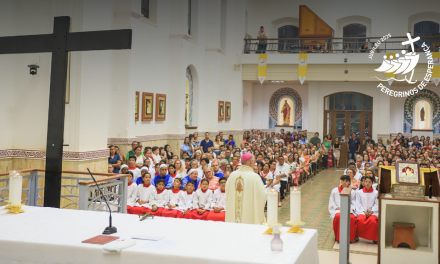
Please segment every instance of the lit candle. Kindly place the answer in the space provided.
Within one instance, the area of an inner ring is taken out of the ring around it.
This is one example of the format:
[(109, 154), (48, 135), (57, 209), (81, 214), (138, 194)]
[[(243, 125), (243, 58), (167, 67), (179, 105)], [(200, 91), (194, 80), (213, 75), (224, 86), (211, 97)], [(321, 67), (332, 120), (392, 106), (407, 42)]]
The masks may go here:
[(268, 188), (267, 203), (267, 223), (270, 227), (271, 226), (278, 223), (278, 191), (272, 188)]
[(299, 225), (301, 221), (301, 195), (300, 188), (298, 187), (291, 187), (290, 198), (290, 222), (294, 225)]
[(20, 171), (10, 171), (9, 174), (10, 177), (9, 182), (9, 202), (11, 206), (21, 206), (22, 186), (22, 179), (23, 179), (22, 175)]

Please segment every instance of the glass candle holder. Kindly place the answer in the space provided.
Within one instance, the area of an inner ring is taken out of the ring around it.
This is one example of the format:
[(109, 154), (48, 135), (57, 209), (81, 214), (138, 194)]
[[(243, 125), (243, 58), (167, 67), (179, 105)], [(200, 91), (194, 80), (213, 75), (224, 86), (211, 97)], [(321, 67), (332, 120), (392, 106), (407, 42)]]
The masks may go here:
[(272, 227), (274, 231), (274, 237), (271, 242), (271, 250), (274, 251), (282, 251), (283, 247), (283, 242), (281, 238), (280, 237), (280, 231), (281, 225), (276, 225), (278, 224), (272, 226)]

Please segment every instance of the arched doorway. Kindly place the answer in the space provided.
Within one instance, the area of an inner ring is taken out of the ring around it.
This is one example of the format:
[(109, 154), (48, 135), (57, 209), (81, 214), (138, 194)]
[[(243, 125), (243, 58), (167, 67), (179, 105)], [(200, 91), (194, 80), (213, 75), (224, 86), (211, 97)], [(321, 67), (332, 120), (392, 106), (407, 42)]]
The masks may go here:
[(362, 142), (365, 139), (366, 135), (372, 135), (372, 130), (373, 98), (365, 94), (350, 92), (342, 92), (329, 95), (324, 98), (324, 135), (331, 134), (333, 138), (338, 137), (342, 139), (343, 138), (347, 141), (352, 133), (356, 133)]
[[(424, 104), (425, 119), (423, 125), (426, 126), (430, 126), (429, 130), (430, 129), (434, 130), (433, 133), (440, 133), (440, 96), (436, 95), (438, 94), (428, 89), (423, 89), (416, 94), (407, 98), (404, 104), (404, 120), (403, 133), (412, 133), (412, 129), (420, 126), (421, 116), (421, 102), (425, 103)], [(426, 118), (430, 119), (429, 124), (427, 124)], [(431, 109), (427, 109), (427, 107)], [(429, 111), (429, 113), (426, 112)]]
[(291, 111), (290, 110), (291, 116), (290, 120), (291, 125), (298, 129), (302, 128), (302, 101), (301, 97), (297, 91), (292, 88), (286, 87), (280, 89), (273, 93), (270, 98), (269, 105), (269, 128), (273, 129), (277, 125), (279, 125), (281, 116), (280, 113), (285, 100), (289, 99), (291, 103), (290, 105)]

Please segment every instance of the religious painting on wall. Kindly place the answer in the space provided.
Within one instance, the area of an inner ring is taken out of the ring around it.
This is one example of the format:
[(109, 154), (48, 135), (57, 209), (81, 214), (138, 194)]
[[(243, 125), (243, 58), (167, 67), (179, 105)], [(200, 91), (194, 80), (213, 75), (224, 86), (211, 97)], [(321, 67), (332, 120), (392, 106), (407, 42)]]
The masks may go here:
[(225, 116), (226, 114), (225, 120), (228, 121), (231, 119), (231, 102), (225, 102), (225, 107), (226, 111)]
[(142, 113), (142, 121), (152, 121), (153, 119), (153, 101), (154, 95), (153, 93), (149, 93), (143, 92), (142, 100), (143, 104)]
[(139, 121), (139, 102), (140, 92), (138, 91), (136, 92), (135, 103), (135, 121)]
[(223, 101), (219, 101), (218, 104), (218, 121), (223, 121), (225, 117), (224, 108), (225, 110), (225, 102)]
[(156, 116), (155, 120), (158, 121), (165, 121), (166, 117), (166, 95), (164, 94), (156, 94)]

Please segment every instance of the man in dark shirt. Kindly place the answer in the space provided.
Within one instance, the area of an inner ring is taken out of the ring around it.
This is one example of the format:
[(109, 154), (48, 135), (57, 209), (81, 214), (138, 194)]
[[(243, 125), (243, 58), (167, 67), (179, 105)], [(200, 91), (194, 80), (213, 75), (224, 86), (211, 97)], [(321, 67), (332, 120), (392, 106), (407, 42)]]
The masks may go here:
[(202, 146), (203, 153), (207, 153), (208, 152), (208, 148), (214, 147), (213, 146), (213, 141), (209, 139), (210, 134), (207, 131), (205, 134), (205, 140), (201, 141), (200, 146)]
[(285, 139), (284, 137), (284, 142), (287, 146), (287, 143), (291, 143), (293, 142), (293, 138), (291, 137), (291, 133), (289, 132), (287, 132)]
[(360, 140), (357, 138), (356, 133), (352, 133), (352, 137), (350, 138), (348, 142), (349, 154), (349, 159), (353, 159), (353, 161), (356, 157), (356, 153), (358, 153), (360, 148)]

